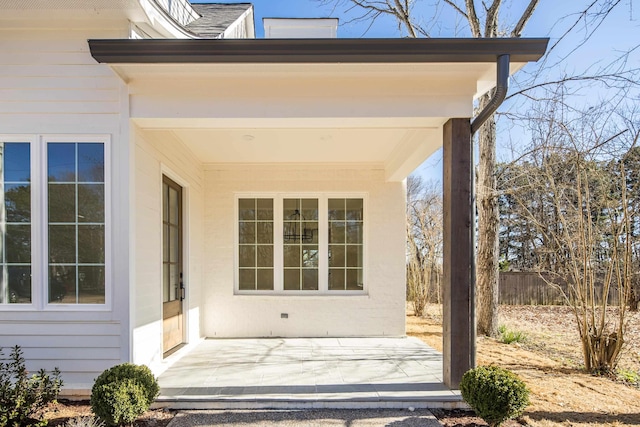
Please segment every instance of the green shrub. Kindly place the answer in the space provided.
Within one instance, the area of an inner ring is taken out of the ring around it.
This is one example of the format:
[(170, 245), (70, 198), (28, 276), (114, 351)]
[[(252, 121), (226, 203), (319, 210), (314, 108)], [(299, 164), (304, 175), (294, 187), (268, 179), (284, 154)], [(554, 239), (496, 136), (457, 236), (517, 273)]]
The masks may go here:
[(520, 416), (529, 403), (529, 391), (524, 383), (513, 373), (505, 369), (495, 366), (482, 366), (468, 371), (463, 375), (460, 387), (463, 399), (468, 403), (478, 416), (485, 420), (491, 426), (498, 426), (506, 420)]
[[(96, 389), (92, 390), (92, 395), (91, 402), (94, 413), (102, 420), (110, 426), (117, 426), (132, 423), (149, 408), (144, 388), (137, 381), (130, 379), (124, 379), (101, 385)], [(94, 399), (94, 392), (100, 398)]]
[(509, 330), (505, 325), (500, 325), (498, 329), (500, 336), (500, 340), (502, 343), (509, 344), (516, 342), (517, 343), (521, 343), (527, 341), (527, 335), (520, 331)]
[(49, 375), (43, 368), (30, 377), (25, 367), (25, 360), (20, 346), (14, 346), (7, 360), (0, 348), (0, 426), (14, 427), (33, 426), (46, 426), (47, 421), (38, 416), (38, 412), (45, 408), (49, 403), (55, 402), (63, 383), (60, 377), (60, 372), (57, 368)]
[(160, 388), (149, 367), (125, 363), (106, 370), (97, 378), (93, 386), (91, 396), (91, 406), (94, 414), (109, 425), (129, 424), (146, 411), (158, 395)]

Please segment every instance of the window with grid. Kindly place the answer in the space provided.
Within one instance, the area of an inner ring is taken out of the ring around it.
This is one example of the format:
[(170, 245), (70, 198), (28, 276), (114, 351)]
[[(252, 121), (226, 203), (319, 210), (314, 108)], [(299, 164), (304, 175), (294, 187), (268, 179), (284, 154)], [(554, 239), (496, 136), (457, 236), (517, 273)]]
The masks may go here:
[(318, 264), (319, 247), (318, 240), (318, 199), (283, 199), (283, 266), (284, 290), (319, 290)]
[(104, 168), (104, 143), (48, 142), (47, 147), (48, 245), (49, 279), (48, 294), (48, 303), (77, 304), (105, 304), (105, 191)]
[(328, 203), (328, 228), (329, 290), (363, 290), (363, 273), (363, 199), (347, 199), (329, 198)]
[(31, 169), (30, 164), (31, 156), (29, 143), (20, 143), (7, 142), (0, 144), (0, 304), (23, 304), (32, 302), (31, 277), (31, 220)]
[(238, 215), (238, 234), (237, 291), (271, 291), (296, 294), (360, 293), (365, 290), (364, 265), (364, 197), (339, 198), (330, 196), (302, 197), (288, 197), (284, 195), (275, 195), (271, 197), (237, 199)]
[(273, 200), (265, 198), (244, 198), (238, 200), (238, 243), (238, 284), (240, 290), (274, 290), (274, 217)]

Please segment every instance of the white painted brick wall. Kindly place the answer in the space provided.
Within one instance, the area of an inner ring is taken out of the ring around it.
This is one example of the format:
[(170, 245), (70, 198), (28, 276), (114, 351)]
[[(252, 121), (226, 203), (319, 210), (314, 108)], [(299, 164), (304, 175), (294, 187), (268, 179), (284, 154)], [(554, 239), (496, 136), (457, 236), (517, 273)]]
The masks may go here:
[[(404, 335), (405, 293), (405, 205), (404, 186), (400, 182), (384, 182), (384, 171), (360, 168), (342, 169), (335, 167), (256, 166), (238, 167), (217, 167), (209, 166), (205, 172), (205, 285), (202, 290), (205, 301), (204, 335), (211, 337), (252, 337), (395, 336)], [(356, 192), (368, 194), (367, 226), (367, 295), (303, 295), (234, 295), (234, 203), (237, 192)], [(281, 319), (280, 313), (288, 313), (288, 319)]]

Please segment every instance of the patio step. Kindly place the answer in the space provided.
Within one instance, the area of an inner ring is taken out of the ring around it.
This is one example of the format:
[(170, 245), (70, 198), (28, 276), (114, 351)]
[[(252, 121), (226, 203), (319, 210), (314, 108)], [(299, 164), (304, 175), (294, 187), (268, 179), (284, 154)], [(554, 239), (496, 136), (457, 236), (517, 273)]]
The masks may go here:
[(353, 398), (341, 397), (325, 398), (321, 397), (315, 398), (272, 398), (262, 397), (258, 398), (207, 396), (160, 396), (154, 403), (153, 408), (164, 408), (178, 410), (200, 410), (247, 409), (382, 409), (406, 409), (410, 408), (421, 409), (469, 409), (468, 405), (459, 396), (441, 395), (426, 397), (371, 397)]

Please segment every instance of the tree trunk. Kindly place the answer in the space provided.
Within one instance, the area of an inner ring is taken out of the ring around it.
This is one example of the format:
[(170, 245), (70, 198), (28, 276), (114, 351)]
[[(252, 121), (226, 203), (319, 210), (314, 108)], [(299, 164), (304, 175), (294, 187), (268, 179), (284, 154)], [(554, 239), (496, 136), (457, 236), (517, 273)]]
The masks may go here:
[[(477, 283), (477, 329), (479, 334), (495, 337), (498, 333), (498, 267), (499, 242), (498, 235), (499, 214), (495, 175), (496, 165), (496, 130), (495, 119), (492, 115), (479, 130), (479, 157), (477, 195), (478, 224)], [(481, 97), (479, 109), (483, 109), (490, 99), (489, 94)]]

